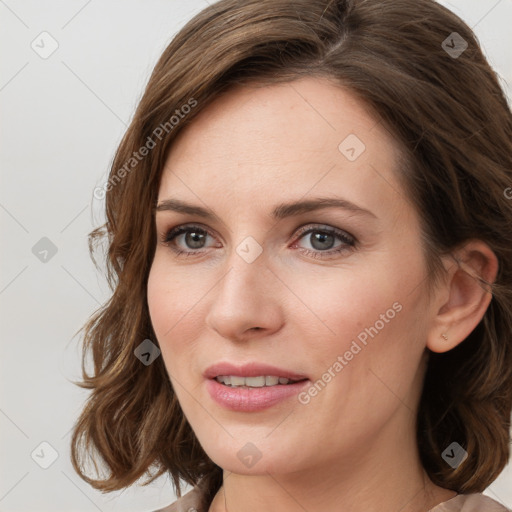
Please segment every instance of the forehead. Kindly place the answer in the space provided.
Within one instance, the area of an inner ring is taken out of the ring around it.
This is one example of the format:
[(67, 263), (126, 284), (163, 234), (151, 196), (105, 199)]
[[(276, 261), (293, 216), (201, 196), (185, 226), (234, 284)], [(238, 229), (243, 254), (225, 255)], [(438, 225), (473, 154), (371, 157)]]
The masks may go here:
[(163, 170), (159, 199), (172, 195), (186, 199), (210, 203), (215, 198), (221, 198), (230, 204), (256, 208), (255, 199), (274, 204), (286, 198), (294, 199), (306, 195), (339, 195), (351, 200), (358, 200), (361, 206), (371, 208), (390, 201), (396, 206), (405, 199), (396, 175), (398, 146), (389, 133), (371, 114), (364, 104), (345, 89), (325, 79), (305, 78), (293, 82), (263, 86), (237, 86), (213, 101), (175, 139)]

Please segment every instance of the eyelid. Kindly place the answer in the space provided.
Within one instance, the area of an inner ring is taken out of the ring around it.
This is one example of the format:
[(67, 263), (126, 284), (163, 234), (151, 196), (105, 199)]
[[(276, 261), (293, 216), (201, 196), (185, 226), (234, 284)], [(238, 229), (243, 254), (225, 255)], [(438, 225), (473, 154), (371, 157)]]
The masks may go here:
[(321, 231), (333, 234), (352, 242), (356, 243), (356, 238), (352, 235), (346, 231), (327, 224), (315, 223), (310, 223), (298, 228), (297, 232), (295, 236), (299, 238), (306, 233), (313, 231)]
[[(170, 244), (176, 237), (182, 234), (192, 230), (195, 228), (199, 231), (203, 231), (209, 235), (213, 238), (217, 238), (217, 235), (214, 235), (210, 229), (200, 223), (186, 223), (184, 224), (180, 224), (172, 228), (168, 229), (164, 229), (161, 239), (164, 243)], [(172, 240), (167, 242), (167, 240), (172, 237)]]

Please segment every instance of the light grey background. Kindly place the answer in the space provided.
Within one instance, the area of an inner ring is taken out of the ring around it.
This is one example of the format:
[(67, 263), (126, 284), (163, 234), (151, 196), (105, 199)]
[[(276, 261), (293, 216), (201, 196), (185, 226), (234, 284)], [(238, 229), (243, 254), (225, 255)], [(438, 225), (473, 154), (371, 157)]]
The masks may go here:
[[(159, 55), (184, 23), (208, 4), (205, 0), (182, 1), (176, 0), (48, 0), (0, 0), (0, 51), (1, 159), (0, 220), (2, 243), (2, 262), (0, 278), (0, 301), (2, 340), (0, 358), (0, 511), (128, 511), (151, 511), (176, 499), (168, 479), (163, 477), (147, 488), (134, 488), (104, 496), (77, 477), (69, 461), (69, 431), (80, 410), (87, 393), (70, 383), (80, 377), (78, 338), (73, 335), (91, 313), (110, 296), (102, 276), (97, 274), (87, 252), (87, 233), (103, 221), (103, 202), (93, 198), (92, 190), (105, 181), (112, 157)], [(442, 2), (473, 26), (493, 67), (497, 70), (510, 98), (512, 94), (512, 0), (454, 0)], [(511, 464), (485, 493), (512, 508), (512, 473)], [(33, 254), (32, 247), (45, 236), (57, 247), (57, 253), (44, 263)], [(31, 458), (50, 463), (51, 450), (39, 444), (47, 441), (59, 455), (49, 469), (43, 469)], [(58, 44), (57, 50), (45, 60), (30, 47), (33, 40), (41, 52), (51, 50), (51, 44)], [(39, 36), (46, 30), (51, 36)]]

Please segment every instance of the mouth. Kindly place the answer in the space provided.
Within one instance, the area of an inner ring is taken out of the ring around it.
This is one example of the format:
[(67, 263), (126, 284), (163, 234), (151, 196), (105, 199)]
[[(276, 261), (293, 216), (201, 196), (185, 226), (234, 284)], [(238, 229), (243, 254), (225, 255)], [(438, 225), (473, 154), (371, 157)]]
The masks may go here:
[(212, 379), (227, 387), (247, 389), (254, 388), (272, 387), (279, 386), (286, 386), (307, 380), (309, 379), (291, 379), (284, 377), (271, 375), (246, 377), (231, 375), (219, 375)]
[(206, 381), (206, 389), (212, 399), (219, 405), (225, 409), (237, 412), (254, 412), (263, 411), (295, 398), (310, 384), (309, 379), (299, 375), (286, 377), (279, 375), (259, 375), (255, 372), (249, 376), (225, 374), (212, 374)]
[(203, 374), (206, 380), (206, 388), (212, 399), (219, 405), (225, 409), (237, 412), (257, 412), (273, 407), (290, 400), (301, 392), (310, 382), (307, 376), (294, 370), (256, 361), (240, 363), (221, 361), (206, 369)]

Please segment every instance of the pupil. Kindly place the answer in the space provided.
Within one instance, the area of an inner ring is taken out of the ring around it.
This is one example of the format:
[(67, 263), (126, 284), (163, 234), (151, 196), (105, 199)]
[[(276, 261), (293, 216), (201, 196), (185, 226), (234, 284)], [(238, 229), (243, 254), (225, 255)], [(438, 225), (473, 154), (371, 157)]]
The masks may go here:
[[(334, 239), (333, 235), (325, 233), (316, 233), (313, 237), (312, 242), (312, 246), (316, 249), (328, 249), (332, 247), (334, 240)], [(326, 242), (327, 239), (330, 242), (327, 247), (321, 244)], [(321, 242), (319, 246), (316, 246), (317, 242)]]
[(204, 234), (196, 232), (191, 232), (187, 233), (187, 245), (192, 248), (199, 248), (201, 247), (202, 239), (204, 236)]

